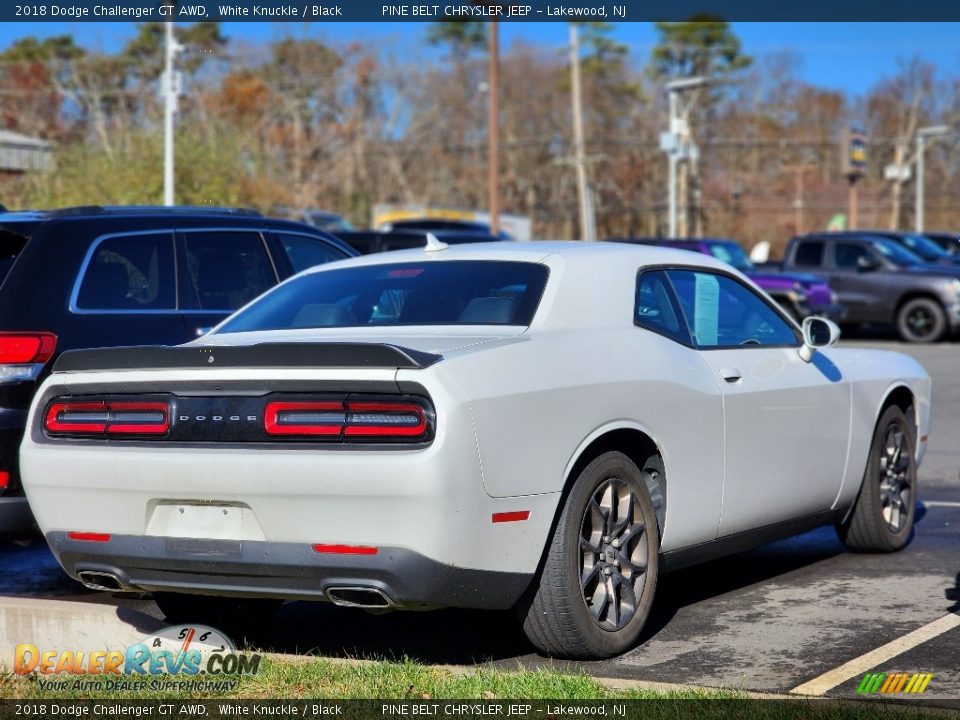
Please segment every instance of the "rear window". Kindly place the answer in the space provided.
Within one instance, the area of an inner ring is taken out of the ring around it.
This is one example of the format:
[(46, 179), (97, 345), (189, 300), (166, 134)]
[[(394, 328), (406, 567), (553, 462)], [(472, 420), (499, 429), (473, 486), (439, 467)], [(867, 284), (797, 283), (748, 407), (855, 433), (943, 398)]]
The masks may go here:
[(86, 268), (75, 298), (75, 308), (102, 311), (172, 310), (176, 308), (173, 237), (168, 231), (148, 234), (108, 237), (99, 242)]
[(547, 282), (548, 270), (544, 265), (521, 262), (473, 261), (432, 261), (424, 263), (397, 263), (337, 269), (300, 276), (274, 290), (228, 321), (219, 332), (224, 333), (297, 328), (434, 325), (530, 325)]
[(819, 267), (823, 265), (824, 243), (821, 241), (806, 241), (798, 244), (793, 260), (794, 264), (798, 266)]

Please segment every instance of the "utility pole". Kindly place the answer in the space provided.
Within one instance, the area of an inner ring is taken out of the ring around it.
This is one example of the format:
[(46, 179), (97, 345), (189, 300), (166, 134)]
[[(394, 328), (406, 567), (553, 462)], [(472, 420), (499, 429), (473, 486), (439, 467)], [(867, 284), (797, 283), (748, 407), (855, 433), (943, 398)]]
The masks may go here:
[(576, 169), (579, 204), (579, 224), (582, 240), (589, 242), (596, 242), (595, 225), (592, 216), (592, 206), (587, 179), (583, 124), (579, 31), (576, 23), (569, 23), (569, 34), (571, 77), (571, 95), (573, 122), (574, 148), (574, 161)]
[(918, 129), (916, 137), (917, 173), (915, 189), (915, 230), (919, 233), (924, 232), (925, 212), (925, 158), (924, 160), (926, 138), (933, 138), (945, 135), (950, 132), (950, 128), (946, 126), (931, 126)]
[(496, 235), (500, 232), (499, 203), (499, 52), (498, 22), (494, 21), (489, 24), (488, 59), (489, 92), (488, 103), (488, 183), (490, 224), (491, 234)]
[(804, 234), (805, 179), (805, 173), (809, 170), (815, 169), (816, 165), (811, 164), (782, 165), (782, 170), (792, 171), (794, 174), (795, 196), (793, 203), (795, 214), (795, 236)]
[(178, 98), (181, 89), (180, 74), (174, 69), (175, 55), (183, 48), (176, 40), (173, 33), (174, 27), (174, 21), (170, 20), (165, 22), (165, 70), (162, 77), (162, 86), (165, 104), (164, 113), (164, 136), (165, 140), (164, 167), (164, 205), (169, 206), (175, 205), (174, 172), (174, 121), (178, 108)]

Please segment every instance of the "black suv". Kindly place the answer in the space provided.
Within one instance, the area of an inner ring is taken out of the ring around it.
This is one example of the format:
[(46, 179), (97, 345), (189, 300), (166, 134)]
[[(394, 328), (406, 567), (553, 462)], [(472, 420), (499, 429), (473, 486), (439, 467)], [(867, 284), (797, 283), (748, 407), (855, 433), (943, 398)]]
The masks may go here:
[(33, 520), (19, 483), (18, 451), (31, 398), (57, 354), (69, 349), (146, 344), (174, 345), (190, 341), (272, 286), (306, 267), (356, 256), (356, 252), (336, 238), (304, 224), (265, 218), (254, 211), (206, 208), (88, 207), (45, 212), (0, 212), (0, 535), (22, 535), (32, 530)]

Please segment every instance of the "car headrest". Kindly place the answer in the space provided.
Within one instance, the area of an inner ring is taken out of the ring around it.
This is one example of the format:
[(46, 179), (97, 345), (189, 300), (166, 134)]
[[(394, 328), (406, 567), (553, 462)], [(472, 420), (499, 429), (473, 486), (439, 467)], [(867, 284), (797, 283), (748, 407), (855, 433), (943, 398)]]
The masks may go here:
[(497, 297), (484, 297), (471, 300), (460, 315), (459, 322), (466, 324), (509, 324), (513, 319), (518, 304), (513, 298)]

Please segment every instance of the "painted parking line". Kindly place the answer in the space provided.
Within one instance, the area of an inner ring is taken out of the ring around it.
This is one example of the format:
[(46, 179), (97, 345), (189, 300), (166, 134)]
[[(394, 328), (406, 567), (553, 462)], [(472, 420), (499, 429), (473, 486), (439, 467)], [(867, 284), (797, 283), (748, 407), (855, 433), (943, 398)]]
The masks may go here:
[(949, 631), (960, 626), (960, 614), (951, 613), (930, 623), (825, 673), (790, 690), (791, 694), (814, 696), (821, 696), (830, 690), (901, 654)]
[(922, 505), (925, 507), (939, 507), (960, 508), (960, 502), (946, 501), (922, 501)]

